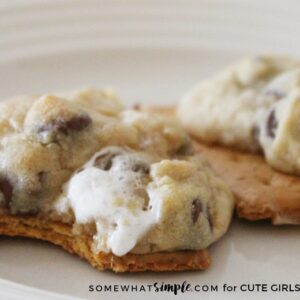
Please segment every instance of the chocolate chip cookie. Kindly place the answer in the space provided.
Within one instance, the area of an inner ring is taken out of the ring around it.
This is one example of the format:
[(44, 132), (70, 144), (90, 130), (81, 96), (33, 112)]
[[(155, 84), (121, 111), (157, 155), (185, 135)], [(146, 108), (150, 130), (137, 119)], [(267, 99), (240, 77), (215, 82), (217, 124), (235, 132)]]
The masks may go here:
[[(208, 267), (209, 259), (205, 249), (225, 233), (230, 223), (233, 207), (233, 196), (224, 182), (214, 173), (205, 159), (194, 151), (191, 140), (177, 121), (170, 117), (124, 108), (113, 92), (86, 89), (67, 94), (51, 94), (33, 97), (22, 97), (1, 103), (0, 126), (0, 233), (41, 238), (51, 241), (86, 258), (100, 269), (111, 268), (117, 271), (199, 269)], [(120, 262), (122, 257), (123, 268), (117, 263), (108, 264), (107, 260)], [(183, 260), (184, 251), (192, 251), (193, 255), (188, 254)], [(168, 255), (173, 255), (173, 263), (167, 259)], [(131, 266), (127, 258), (138, 264)]]
[(199, 84), (184, 97), (178, 108), (178, 116), (188, 131), (193, 135), (206, 143), (214, 143), (256, 153), (263, 152), (268, 163), (277, 170), (293, 174), (300, 175), (300, 164), (298, 158), (300, 153), (299, 126), (298, 122), (300, 111), (300, 61), (291, 58), (271, 56), (261, 56), (242, 60), (215, 76)]

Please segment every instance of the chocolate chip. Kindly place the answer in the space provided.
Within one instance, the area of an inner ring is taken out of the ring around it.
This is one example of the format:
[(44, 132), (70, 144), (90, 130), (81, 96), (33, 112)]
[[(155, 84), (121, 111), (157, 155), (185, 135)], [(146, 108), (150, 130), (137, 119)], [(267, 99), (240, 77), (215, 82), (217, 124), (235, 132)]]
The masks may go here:
[(91, 118), (86, 114), (80, 114), (82, 115), (75, 116), (69, 119), (64, 119), (60, 118), (56, 119), (49, 123), (45, 124), (44, 124), (38, 128), (37, 133), (40, 136), (48, 132), (52, 133), (54, 135), (52, 139), (55, 139), (55, 134), (60, 133), (62, 133), (66, 135), (70, 133), (71, 132), (77, 132), (82, 130), (89, 126), (92, 122)]
[(37, 176), (40, 183), (42, 183), (44, 181), (46, 174), (44, 171), (39, 171), (41, 172), (38, 172)]
[(95, 166), (101, 169), (106, 171), (110, 170), (113, 164), (113, 160), (116, 155), (117, 157), (117, 154), (115, 153), (106, 152), (101, 154), (100, 154), (95, 158), (94, 162), (94, 166)]
[(7, 204), (11, 202), (12, 198), (13, 191), (13, 187), (9, 180), (5, 177), (0, 176), (0, 190), (4, 196), (4, 198)]
[(146, 175), (150, 173), (150, 166), (147, 164), (143, 162), (139, 162), (135, 163), (132, 167), (132, 171), (135, 172), (139, 172)]
[(201, 200), (198, 198), (197, 198), (192, 201), (191, 212), (191, 218), (194, 225), (197, 221), (201, 212), (203, 211), (203, 206)]
[(271, 111), (268, 117), (266, 125), (267, 134), (269, 137), (274, 138), (275, 136), (275, 132), (278, 126), (278, 123), (276, 119), (275, 112), (276, 111), (272, 110)]
[(62, 130), (66, 130), (66, 131), (70, 130), (73, 131), (80, 131), (84, 129), (90, 125), (92, 121), (90, 117), (89, 116), (85, 114), (85, 115), (76, 116), (65, 122), (65, 126), (62, 126)]

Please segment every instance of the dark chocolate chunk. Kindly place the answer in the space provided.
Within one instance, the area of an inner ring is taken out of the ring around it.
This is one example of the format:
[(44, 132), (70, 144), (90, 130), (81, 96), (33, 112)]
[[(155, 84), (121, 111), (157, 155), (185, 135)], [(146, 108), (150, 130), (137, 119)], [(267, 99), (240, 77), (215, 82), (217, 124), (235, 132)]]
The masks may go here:
[(42, 125), (38, 128), (37, 133), (38, 135), (42, 135), (47, 132), (49, 132), (53, 134), (53, 138), (51, 139), (55, 139), (55, 135), (58, 133), (62, 133), (66, 135), (67, 135), (72, 132), (76, 132), (81, 131), (90, 125), (92, 122), (91, 118), (86, 114), (80, 114), (82, 115), (75, 116), (69, 119), (66, 119), (58, 118), (54, 120), (53, 121)]
[(0, 191), (4, 196), (4, 198), (7, 204), (11, 202), (12, 198), (13, 191), (13, 187), (9, 180), (5, 177), (4, 176), (0, 176)]
[(276, 119), (275, 112), (276, 111), (272, 110), (271, 111), (268, 117), (266, 125), (267, 134), (269, 137), (274, 138), (275, 136), (275, 132), (278, 126), (278, 123)]
[(203, 206), (201, 200), (198, 198), (197, 198), (192, 201), (191, 212), (191, 218), (194, 225), (197, 221), (201, 212), (203, 211)]

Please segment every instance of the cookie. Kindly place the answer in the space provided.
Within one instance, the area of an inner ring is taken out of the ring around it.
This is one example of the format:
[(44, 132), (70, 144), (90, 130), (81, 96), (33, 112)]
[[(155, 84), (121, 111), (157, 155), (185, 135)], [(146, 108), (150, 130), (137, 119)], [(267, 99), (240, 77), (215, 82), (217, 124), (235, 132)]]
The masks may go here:
[(68, 95), (46, 95), (38, 97), (23, 97), (0, 103), (0, 187), (2, 191), (0, 202), (7, 204), (13, 213), (34, 213), (54, 200), (60, 193), (60, 188), (73, 172), (82, 165), (97, 151), (103, 146), (111, 144), (123, 144), (133, 148), (143, 148), (161, 155), (168, 155), (168, 153), (175, 153), (185, 142), (186, 135), (180, 126), (166, 120), (151, 120), (144, 114), (124, 109), (112, 91), (81, 90)]
[[(87, 249), (96, 257), (100, 257), (99, 268), (106, 268), (106, 261), (111, 257), (126, 264), (127, 258), (140, 257), (147, 257), (144, 268), (149, 269), (150, 260), (155, 264), (154, 270), (193, 268), (208, 265), (203, 262), (192, 266), (188, 260), (180, 267), (176, 267), (177, 263), (181, 265), (180, 259), (169, 266), (169, 260), (162, 261), (166, 253), (174, 258), (190, 251), (189, 257), (194, 257), (191, 251), (199, 253), (213, 243), (225, 234), (230, 223), (233, 209), (233, 195), (222, 179), (216, 175), (202, 155), (196, 153), (192, 142), (178, 122), (171, 117), (123, 108), (113, 93), (108, 91), (84, 90), (60, 96), (56, 94), (11, 100), (1, 104), (3, 113), (0, 118), (0, 205), (5, 213), (0, 214), (0, 220), (8, 220), (17, 224), (11, 234), (17, 235), (20, 227), (20, 235), (26, 235), (21, 229), (26, 219), (36, 222), (36, 237), (43, 236), (48, 225), (64, 223), (72, 234), (70, 238), (81, 241), (88, 235)], [(127, 267), (128, 270), (143, 269), (141, 261), (137, 259), (137, 266)], [(49, 234), (55, 238), (57, 232), (51, 226)], [(78, 244), (74, 244), (71, 248), (77, 250)], [(67, 236), (61, 236), (62, 240), (59, 244), (64, 244), (63, 240)], [(10, 231), (3, 226), (3, 233)], [(28, 231), (33, 230), (29, 223)], [(13, 110), (20, 105), (21, 109)]]
[(205, 248), (223, 235), (227, 229), (231, 218), (233, 202), (231, 193), (222, 180), (216, 176), (206, 161), (201, 155), (193, 154), (187, 156), (183, 155), (161, 159), (150, 153), (134, 151), (129, 148), (112, 146), (104, 148), (98, 152), (83, 166), (70, 179), (65, 185), (63, 194), (54, 204), (57, 212), (66, 215), (70, 209), (74, 215), (77, 224), (86, 224), (95, 223), (94, 246), (97, 252), (112, 252), (117, 255), (122, 256), (129, 252), (141, 254), (152, 252), (179, 250), (185, 249), (196, 250)]
[(9, 207), (12, 213), (36, 213), (43, 207), (54, 201), (59, 194), (62, 183), (66, 181), (72, 172), (81, 165), (92, 155), (107, 138), (107, 134), (114, 131), (117, 116), (121, 109), (121, 105), (111, 91), (93, 91), (83, 90), (64, 97), (56, 95), (46, 95), (38, 97), (20, 97), (0, 103), (0, 191), (0, 203)]
[(300, 110), (300, 61), (289, 58), (270, 56), (262, 56), (242, 60), (213, 77), (202, 82), (188, 93), (182, 100), (178, 108), (178, 116), (187, 130), (194, 136), (207, 143), (214, 143), (256, 153), (263, 152), (268, 163), (275, 169), (288, 173), (298, 175), (300, 174), (300, 165), (298, 158), (300, 153), (299, 130), (298, 122)]
[[(235, 210), (238, 216), (251, 221), (266, 220), (271, 220), (274, 225), (287, 224), (300, 224), (300, 177), (287, 174), (274, 170), (265, 160), (261, 154), (245, 152), (235, 149), (218, 145), (206, 144), (198, 139), (194, 138), (194, 142), (196, 146), (196, 151), (203, 154), (208, 160), (213, 168), (224, 180), (233, 192), (235, 201)], [(144, 109), (151, 112), (176, 117), (176, 109), (171, 107), (145, 107)]]

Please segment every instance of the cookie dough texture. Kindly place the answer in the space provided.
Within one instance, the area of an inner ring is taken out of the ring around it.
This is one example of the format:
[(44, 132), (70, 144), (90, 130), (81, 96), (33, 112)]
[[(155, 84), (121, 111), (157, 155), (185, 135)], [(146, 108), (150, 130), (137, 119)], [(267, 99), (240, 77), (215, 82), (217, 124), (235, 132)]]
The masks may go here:
[(72, 177), (66, 187), (64, 195), (56, 204), (57, 209), (63, 212), (70, 208), (73, 211), (78, 224), (96, 223), (97, 229), (94, 238), (96, 251), (109, 252), (121, 256), (129, 252), (136, 253), (146, 253), (189, 249), (193, 250), (204, 249), (224, 234), (228, 227), (231, 217), (233, 206), (231, 193), (222, 180), (216, 176), (207, 162), (199, 155), (179, 156), (161, 160), (161, 158), (149, 153), (137, 152), (118, 147), (109, 147), (96, 154), (81, 170)]
[(245, 59), (228, 68), (214, 77), (199, 84), (184, 97), (178, 108), (178, 116), (190, 133), (196, 137), (207, 143), (214, 143), (254, 152), (263, 151), (269, 164), (279, 170), (294, 174), (300, 174), (300, 167), (298, 159), (299, 153), (298, 123), (300, 90), (300, 61), (289, 58), (266, 56)]
[[(144, 114), (129, 110), (125, 111), (115, 95), (109, 91), (83, 90), (67, 95), (47, 95), (39, 97), (22, 97), (0, 103), (0, 191), (0, 202), (5, 203), (10, 207), (12, 213), (34, 213), (47, 207), (47, 203), (51, 203), (59, 195), (62, 185), (76, 169), (82, 165), (98, 150), (102, 147), (109, 144), (118, 145), (126, 145), (135, 149), (143, 149), (163, 155), (175, 152), (186, 142), (186, 135), (178, 125), (166, 119), (157, 118), (153, 121)], [(144, 121), (149, 118), (149, 122)]]
[[(269, 165), (261, 155), (254, 153), (248, 153), (227, 147), (216, 145), (209, 145), (194, 138), (195, 149), (196, 153), (200, 153), (207, 159), (214, 170), (226, 183), (230, 188), (234, 195), (235, 205), (235, 210), (238, 216), (251, 221), (264, 220), (271, 220), (274, 225), (289, 224), (300, 224), (300, 203), (299, 199), (300, 189), (300, 177), (277, 171)], [(152, 112), (169, 116), (176, 114), (176, 109), (171, 107), (161, 108), (153, 107), (146, 109)]]
[[(229, 225), (233, 208), (233, 196), (222, 180), (216, 176), (204, 158), (194, 152), (193, 145), (185, 132), (174, 118), (143, 111), (124, 109), (112, 91), (100, 91), (87, 89), (68, 94), (52, 94), (35, 97), (21, 97), (1, 103), (0, 116), (0, 203), (5, 212), (2, 217), (10, 215), (15, 222), (30, 215), (39, 222), (62, 222), (72, 230), (72, 235), (75, 240), (87, 234), (92, 252), (110, 258), (112, 254), (121, 257), (129, 253), (133, 255), (144, 255), (152, 253), (177, 253), (177, 251), (196, 251), (204, 249), (223, 235), (226, 231)], [(44, 235), (43, 228), (36, 233), (37, 237)], [(204, 267), (201, 263), (186, 268)], [(172, 269), (179, 269), (174, 262)]]
[(227, 187), (221, 179), (215, 175), (207, 161), (197, 154), (186, 158), (185, 160), (164, 160), (151, 166), (151, 175), (152, 181), (148, 186), (150, 193), (150, 200), (153, 195), (153, 201), (160, 201), (160, 220), (140, 242), (134, 250), (140, 252), (147, 252), (152, 250), (191, 249), (196, 250), (205, 248), (222, 236), (227, 229), (230, 221), (233, 207), (233, 203), (231, 193)]

